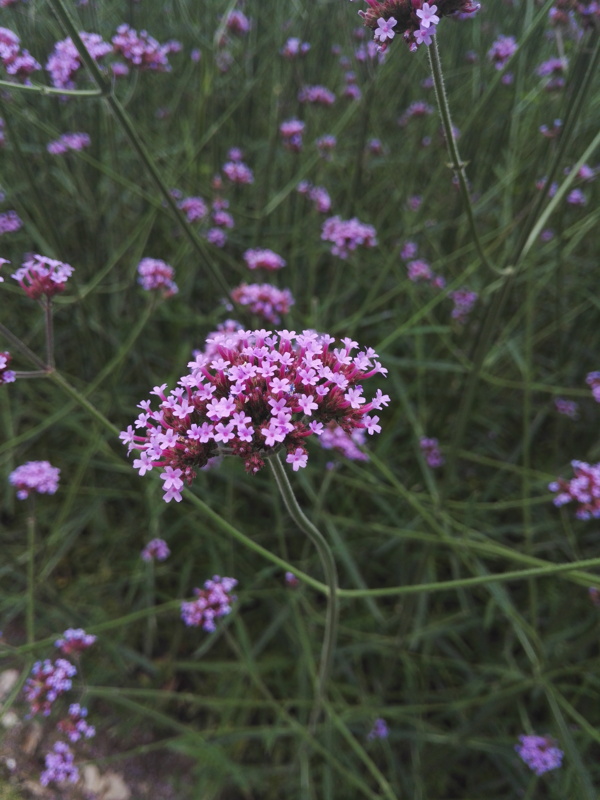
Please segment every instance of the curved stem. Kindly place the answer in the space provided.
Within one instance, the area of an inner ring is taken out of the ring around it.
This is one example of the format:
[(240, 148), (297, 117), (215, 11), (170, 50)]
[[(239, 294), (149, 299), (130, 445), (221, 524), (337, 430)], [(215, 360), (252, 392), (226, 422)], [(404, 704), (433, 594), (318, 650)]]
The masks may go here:
[(452, 168), (457, 178), (461, 195), (464, 205), (472, 238), (478, 254), (483, 264), (494, 273), (500, 273), (488, 260), (479, 238), (475, 222), (471, 200), (465, 174), (465, 163), (461, 159), (454, 134), (449, 105), (445, 89), (440, 57), (436, 38), (434, 35), (431, 45), (427, 48), (438, 107), (443, 127)]
[(278, 454), (267, 460), (274, 475), (278, 488), (290, 515), (299, 528), (307, 535), (316, 548), (324, 571), (326, 584), (329, 588), (324, 636), (319, 667), (316, 698), (309, 724), (309, 729), (314, 732), (326, 695), (326, 685), (331, 669), (336, 642), (339, 612), (338, 601), (338, 579), (336, 566), (331, 549), (322, 534), (306, 516), (299, 505), (280, 458)]

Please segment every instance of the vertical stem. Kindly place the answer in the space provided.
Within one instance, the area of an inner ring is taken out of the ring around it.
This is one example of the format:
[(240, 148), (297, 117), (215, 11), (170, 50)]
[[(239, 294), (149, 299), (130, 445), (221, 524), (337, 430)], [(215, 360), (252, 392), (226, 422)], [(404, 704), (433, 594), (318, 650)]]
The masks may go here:
[(35, 498), (30, 496), (29, 500), (30, 506), (26, 521), (27, 533), (27, 586), (26, 609), (26, 626), (27, 642), (30, 646), (35, 640), (35, 574), (34, 570), (35, 560)]
[(54, 347), (54, 341), (53, 322), (52, 315), (53, 311), (51, 298), (46, 297), (44, 304), (45, 322), (46, 348), (46, 356), (47, 366), (49, 370), (53, 370), (55, 366)]
[(326, 696), (326, 685), (330, 674), (336, 641), (339, 611), (338, 606), (338, 581), (336, 565), (330, 547), (321, 533), (305, 515), (299, 505), (278, 454), (267, 460), (273, 473), (279, 490), (289, 513), (300, 529), (304, 531), (316, 548), (325, 574), (325, 582), (328, 586), (327, 605), (324, 636), (321, 653), (315, 702), (309, 723), (309, 730), (314, 731)]

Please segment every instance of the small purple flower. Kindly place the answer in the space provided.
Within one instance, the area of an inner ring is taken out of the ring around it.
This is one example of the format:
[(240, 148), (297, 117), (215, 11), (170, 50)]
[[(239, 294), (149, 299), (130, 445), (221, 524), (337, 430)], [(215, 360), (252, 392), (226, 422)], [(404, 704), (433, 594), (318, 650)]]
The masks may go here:
[(278, 270), (286, 266), (286, 261), (274, 251), (264, 248), (247, 249), (243, 255), (244, 260), (247, 266), (250, 270), (263, 269), (270, 271)]
[(17, 498), (22, 500), (27, 498), (32, 491), (42, 494), (54, 494), (58, 487), (58, 482), (60, 473), (60, 469), (51, 465), (48, 461), (30, 461), (16, 468), (9, 476), (9, 482), (17, 488)]
[(436, 5), (430, 6), (428, 2), (424, 2), (421, 9), (416, 9), (416, 15), (421, 19), (420, 26), (421, 29), (427, 29), (438, 24), (441, 19), (436, 15), (437, 7)]
[(420, 439), (420, 447), (425, 457), (428, 466), (432, 468), (438, 468), (444, 464), (445, 460), (441, 453), (438, 440), (435, 438), (428, 438), (424, 437)]
[(306, 86), (301, 89), (298, 94), (298, 98), (299, 102), (328, 107), (334, 104), (336, 98), (335, 94), (325, 87), (318, 85)]
[(195, 588), (194, 592), (196, 599), (192, 601), (181, 603), (181, 616), (186, 626), (201, 627), (208, 632), (212, 632), (216, 630), (215, 620), (229, 614), (232, 610), (231, 605), (237, 598), (231, 594), (232, 589), (238, 584), (236, 579), (215, 575), (204, 583), (204, 589)]
[(269, 284), (243, 284), (231, 290), (231, 297), (233, 301), (247, 308), (253, 313), (268, 323), (278, 325), (281, 321), (281, 315), (286, 315), (295, 301), (289, 289), (280, 289)]
[(17, 281), (25, 293), (32, 299), (39, 299), (44, 295), (48, 298), (65, 290), (67, 281), (74, 271), (73, 267), (63, 262), (36, 254), (24, 261), (22, 265), (11, 277)]
[(286, 571), (285, 574), (285, 580), (286, 584), (289, 588), (293, 589), (297, 588), (300, 584), (299, 580), (292, 572)]
[(82, 628), (74, 629), (71, 628), (64, 631), (63, 637), (55, 641), (55, 646), (65, 655), (69, 655), (82, 652), (92, 646), (95, 642), (97, 638), (94, 634), (87, 634)]
[(487, 54), (488, 58), (494, 65), (497, 70), (501, 70), (518, 49), (517, 43), (514, 37), (500, 35), (492, 45)]
[(600, 403), (600, 371), (589, 372), (586, 378), (586, 383), (591, 387), (593, 396), (596, 402)]
[(576, 420), (578, 417), (578, 404), (574, 401), (573, 401), (558, 397), (554, 399), (554, 404), (557, 412), (570, 418)]
[(242, 185), (252, 184), (254, 181), (254, 175), (250, 167), (238, 160), (232, 160), (224, 164), (223, 171), (225, 175), (231, 183)]
[(166, 542), (160, 538), (154, 538), (149, 542), (141, 552), (141, 558), (148, 563), (154, 560), (159, 561), (164, 561), (170, 556), (170, 550)]
[(389, 732), (387, 724), (384, 719), (378, 717), (375, 721), (371, 730), (367, 736), (367, 739), (370, 740), (383, 739), (388, 737)]
[(454, 306), (451, 315), (459, 324), (465, 324), (469, 315), (478, 298), (478, 293), (464, 289), (460, 289), (449, 293), (449, 297), (453, 300)]
[(33, 665), (30, 677), (26, 680), (23, 690), (26, 698), (30, 705), (30, 715), (41, 713), (46, 717), (50, 714), (53, 704), (59, 696), (70, 690), (72, 686), (72, 678), (77, 672), (75, 666), (65, 659), (59, 658), (54, 661), (47, 659), (42, 662), (37, 662)]
[(142, 287), (146, 291), (160, 290), (165, 298), (173, 295), (178, 292), (178, 288), (176, 284), (173, 280), (174, 272), (173, 268), (165, 262), (159, 259), (145, 258), (138, 264), (138, 282)]
[(551, 482), (548, 487), (550, 491), (558, 493), (553, 502), (555, 506), (559, 507), (574, 501), (578, 504), (575, 515), (578, 519), (585, 520), (600, 518), (600, 464), (593, 465), (573, 459), (571, 463), (575, 476), (569, 481), (560, 478), (556, 481)]
[(6, 212), (0, 213), (0, 236), (6, 233), (14, 232), (20, 229), (23, 224), (15, 210), (10, 210)]
[(582, 207), (587, 204), (587, 199), (585, 195), (580, 188), (576, 188), (571, 191), (567, 196), (566, 201), (571, 205)]
[(74, 756), (71, 750), (67, 744), (61, 741), (56, 741), (53, 747), (53, 751), (49, 753), (45, 756), (45, 769), (40, 776), (40, 783), (45, 786), (52, 782), (60, 783), (65, 782), (77, 783), (80, 777), (78, 768), (74, 764)]
[(516, 745), (515, 749), (520, 757), (535, 774), (540, 775), (548, 771), (559, 768), (562, 765), (563, 753), (552, 738), (547, 736), (544, 737), (535, 735), (519, 735), (520, 744)]
[(47, 145), (47, 150), (50, 154), (57, 155), (63, 154), (70, 150), (78, 151), (90, 146), (91, 142), (90, 137), (87, 133), (77, 132), (63, 134), (59, 139), (52, 141)]
[(16, 377), (14, 371), (7, 369), (12, 359), (11, 354), (7, 351), (5, 351), (0, 353), (0, 385), (14, 382)]
[(377, 236), (375, 228), (355, 218), (348, 220), (342, 220), (338, 215), (325, 220), (322, 226), (321, 240), (332, 243), (331, 253), (342, 259), (347, 259), (350, 253), (359, 247), (372, 248), (377, 244)]
[(383, 44), (388, 39), (391, 41), (395, 36), (395, 32), (393, 29), (397, 24), (397, 20), (393, 17), (386, 19), (380, 17), (377, 21), (378, 26), (374, 33), (374, 38), (379, 40)]
[(70, 705), (68, 712), (68, 716), (57, 723), (57, 729), (66, 734), (68, 739), (72, 742), (76, 742), (82, 738), (90, 738), (94, 737), (96, 732), (94, 726), (88, 724), (86, 719), (88, 712), (87, 708), (82, 707), (78, 702)]

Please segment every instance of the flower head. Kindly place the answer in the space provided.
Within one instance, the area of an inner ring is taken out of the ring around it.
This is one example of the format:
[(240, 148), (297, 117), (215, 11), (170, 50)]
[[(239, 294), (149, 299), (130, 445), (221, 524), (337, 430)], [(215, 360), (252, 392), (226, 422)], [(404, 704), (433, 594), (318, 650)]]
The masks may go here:
[(575, 515), (578, 519), (586, 520), (600, 518), (600, 464), (591, 465), (585, 462), (575, 460), (571, 462), (575, 475), (569, 482), (561, 478), (549, 484), (550, 491), (558, 493), (554, 500), (554, 505), (559, 507), (574, 501), (578, 504)]
[(204, 583), (204, 589), (195, 588), (194, 592), (196, 599), (192, 601), (181, 603), (181, 615), (185, 624), (194, 627), (201, 627), (208, 632), (212, 632), (216, 630), (215, 620), (229, 614), (232, 609), (231, 605), (237, 598), (230, 593), (237, 584), (237, 579), (215, 575)]
[(67, 280), (72, 274), (74, 270), (70, 265), (54, 259), (35, 254), (22, 263), (22, 267), (12, 275), (30, 299), (39, 299), (44, 295), (48, 298), (65, 290)]
[(9, 482), (17, 488), (17, 499), (26, 499), (32, 491), (42, 494), (54, 494), (58, 487), (58, 482), (60, 473), (60, 469), (51, 465), (48, 461), (30, 461), (16, 468), (9, 476)]
[(167, 559), (170, 554), (170, 550), (166, 542), (160, 538), (154, 538), (149, 542), (141, 552), (141, 558), (148, 563), (154, 560), (159, 561), (163, 561)]
[(55, 641), (55, 646), (59, 649), (61, 653), (68, 656), (74, 653), (80, 653), (92, 646), (95, 642), (97, 637), (92, 634), (87, 634), (82, 628), (74, 629), (71, 628), (64, 631), (62, 638)]
[(88, 712), (87, 708), (83, 707), (78, 703), (70, 704), (67, 717), (60, 720), (57, 724), (57, 729), (66, 734), (68, 739), (72, 742), (76, 742), (82, 738), (92, 738), (96, 732), (94, 727), (88, 723), (86, 719)]
[(138, 282), (145, 291), (160, 290), (164, 297), (170, 297), (178, 292), (177, 284), (173, 281), (174, 271), (170, 265), (159, 259), (145, 258), (138, 264)]
[(64, 782), (77, 783), (80, 776), (78, 768), (74, 763), (74, 757), (73, 753), (67, 744), (61, 741), (56, 741), (52, 751), (45, 756), (45, 769), (40, 776), (40, 782), (42, 786), (46, 786), (52, 782), (62, 783)]
[(387, 738), (389, 734), (388, 726), (384, 719), (378, 717), (375, 721), (371, 730), (367, 736), (367, 740), (371, 740)]
[(532, 771), (539, 775), (551, 770), (559, 768), (562, 762), (563, 753), (552, 738), (547, 736), (544, 737), (535, 735), (519, 735), (520, 744), (515, 746), (516, 752)]
[(38, 661), (33, 665), (30, 677), (26, 680), (23, 690), (26, 698), (30, 705), (30, 714), (42, 713), (45, 717), (49, 715), (53, 704), (59, 696), (70, 690), (72, 686), (72, 678), (77, 672), (75, 666), (65, 659), (59, 658), (54, 661), (47, 659), (42, 662)]
[(247, 266), (250, 270), (263, 269), (270, 271), (274, 271), (285, 267), (287, 262), (279, 255), (270, 249), (263, 248), (247, 249), (243, 255), (245, 261)]
[(281, 315), (287, 314), (291, 306), (295, 302), (289, 289), (279, 289), (269, 284), (243, 284), (231, 290), (231, 297), (234, 302), (246, 307), (254, 314), (266, 322), (275, 325), (281, 324)]
[(209, 340), (210, 354), (200, 353), (188, 364), (189, 372), (180, 379), (178, 388), (167, 394), (165, 385), (155, 387), (152, 392), (159, 400), (158, 409), (152, 409), (150, 401), (144, 401), (135, 429), (131, 426), (119, 436), (130, 449), (141, 451), (133, 465), (143, 474), (155, 467), (163, 468), (165, 501), (180, 500), (184, 482), (190, 484), (200, 468), (216, 455), (233, 455), (243, 458), (247, 471), (254, 473), (264, 466), (264, 459), (284, 448), (294, 469), (305, 466), (305, 440), (313, 434), (319, 436), (326, 425), (334, 421), (348, 434), (359, 428), (372, 435), (380, 430), (379, 417), (373, 413), (389, 403), (389, 397), (379, 391), (371, 401), (364, 395), (363, 382), (378, 373), (387, 374), (371, 348), (357, 351), (357, 343), (345, 338), (337, 348), (333, 337), (307, 330), (299, 334), (294, 331), (242, 330), (217, 334)]
[(123, 24), (117, 28), (117, 33), (112, 39), (114, 52), (122, 56), (128, 64), (141, 70), (164, 71), (170, 71), (171, 67), (168, 61), (168, 55), (172, 52), (176, 52), (181, 46), (176, 42), (168, 42), (162, 45), (145, 31), (139, 33), (126, 24)]
[(328, 219), (323, 222), (321, 239), (332, 243), (331, 253), (342, 259), (346, 259), (351, 251), (355, 250), (359, 247), (372, 248), (377, 244), (376, 231), (373, 226), (361, 222), (356, 217), (349, 220), (342, 220), (338, 215)]
[(7, 351), (5, 351), (0, 353), (0, 385), (14, 382), (16, 377), (14, 371), (7, 369), (12, 359), (11, 354)]

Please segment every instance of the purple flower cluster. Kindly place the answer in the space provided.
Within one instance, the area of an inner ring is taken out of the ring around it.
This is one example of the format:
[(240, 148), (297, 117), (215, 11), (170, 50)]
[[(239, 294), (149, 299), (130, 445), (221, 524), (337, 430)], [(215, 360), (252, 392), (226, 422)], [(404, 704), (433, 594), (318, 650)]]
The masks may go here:
[(184, 198), (178, 202), (178, 206), (185, 214), (189, 223), (205, 219), (209, 212), (209, 208), (203, 198), (195, 196)]
[(302, 42), (298, 37), (291, 37), (286, 42), (280, 51), (281, 55), (288, 60), (292, 60), (300, 56), (304, 56), (310, 50), (311, 46), (308, 42)]
[(62, 654), (67, 656), (80, 653), (92, 646), (95, 642), (97, 638), (95, 635), (86, 633), (82, 628), (75, 629), (70, 628), (64, 631), (63, 636), (55, 641), (55, 646), (59, 649)]
[(400, 127), (405, 127), (412, 118), (424, 117), (432, 114), (434, 110), (431, 105), (423, 101), (415, 101), (409, 105), (409, 107), (402, 113), (397, 122)]
[(11, 277), (17, 281), (25, 293), (32, 299), (39, 299), (43, 296), (49, 298), (65, 290), (67, 281), (74, 271), (73, 267), (63, 262), (36, 254), (24, 261), (21, 268), (16, 271)]
[(137, 269), (139, 277), (138, 282), (142, 287), (146, 291), (160, 290), (165, 298), (172, 296), (178, 292), (177, 284), (173, 281), (174, 273), (174, 269), (163, 260), (150, 258), (144, 258), (139, 264)]
[(308, 330), (303, 332), (255, 330), (221, 334), (208, 342), (216, 344), (216, 353), (210, 356), (200, 353), (188, 365), (190, 372), (179, 380), (179, 388), (165, 395), (166, 383), (151, 390), (161, 401), (158, 411), (152, 408), (150, 399), (139, 404), (143, 413), (119, 436), (129, 450), (141, 451), (133, 466), (143, 475), (155, 467), (162, 467), (164, 500), (180, 502), (184, 481), (190, 484), (201, 467), (218, 454), (241, 456), (248, 472), (255, 473), (265, 465), (265, 459), (283, 449), (287, 451), (286, 461), (296, 470), (306, 465), (305, 440), (312, 435), (320, 436), (328, 423), (336, 421), (348, 434), (358, 427), (372, 434), (380, 431), (379, 418), (370, 414), (389, 403), (389, 397), (379, 390), (370, 402), (363, 394), (362, 381), (379, 373), (387, 374), (371, 348), (352, 354), (358, 344), (347, 338), (342, 340), (341, 347), (331, 350), (335, 338)]
[(325, 449), (329, 449), (338, 453), (348, 460), (359, 461), (369, 461), (369, 456), (359, 448), (366, 444), (366, 437), (364, 429), (356, 429), (349, 433), (345, 431), (338, 425), (334, 421), (325, 426), (319, 440), (320, 445)]
[(87, 133), (77, 132), (62, 134), (58, 139), (50, 142), (47, 146), (47, 150), (50, 154), (57, 155), (63, 154), (70, 150), (74, 150), (78, 151), (90, 146), (91, 142), (90, 137)]
[(194, 588), (196, 600), (181, 603), (181, 616), (186, 625), (194, 627), (200, 627), (207, 632), (212, 632), (216, 630), (215, 620), (229, 614), (232, 609), (231, 605), (237, 598), (230, 593), (237, 584), (237, 579), (215, 575), (204, 583), (204, 589)]
[(565, 76), (568, 66), (568, 61), (567, 57), (559, 58), (554, 57), (541, 63), (536, 70), (536, 74), (540, 77), (548, 79), (544, 86), (544, 90), (551, 91), (558, 90), (564, 88), (565, 82)]
[(372, 248), (377, 245), (376, 231), (373, 226), (360, 222), (356, 217), (349, 220), (342, 220), (338, 215), (328, 219), (323, 223), (321, 239), (332, 243), (331, 253), (342, 259), (347, 259), (350, 253), (359, 247)]
[(325, 87), (318, 85), (311, 86), (305, 86), (298, 92), (298, 101), (302, 103), (308, 103), (314, 105), (320, 105), (326, 107), (332, 106), (336, 98), (335, 94)]
[(470, 313), (478, 298), (478, 294), (463, 288), (450, 292), (448, 296), (452, 299), (454, 306), (451, 315), (459, 324), (465, 324)]
[(575, 460), (570, 463), (576, 475), (569, 481), (560, 478), (556, 481), (551, 482), (548, 487), (550, 491), (558, 493), (554, 500), (554, 505), (559, 507), (571, 502), (576, 502), (578, 506), (575, 515), (578, 519), (587, 520), (594, 518), (600, 518), (600, 464), (591, 465), (585, 462)]
[(30, 461), (18, 467), (9, 474), (9, 482), (17, 488), (17, 498), (22, 500), (27, 498), (31, 492), (36, 492), (42, 494), (54, 494), (58, 487), (58, 482), (60, 473), (60, 469), (51, 465), (48, 461)]
[(492, 62), (497, 70), (501, 70), (518, 49), (518, 46), (514, 37), (500, 35), (493, 43), (487, 54), (488, 59)]
[(600, 403), (600, 371), (589, 372), (586, 378), (586, 383), (591, 387), (593, 396), (596, 402)]
[(115, 53), (121, 55), (130, 65), (143, 70), (149, 70), (165, 72), (172, 70), (168, 60), (168, 55), (181, 49), (180, 42), (168, 42), (162, 45), (144, 30), (138, 32), (126, 24), (117, 27), (117, 33), (112, 39), (113, 48)]
[(230, 182), (243, 185), (253, 184), (254, 180), (254, 175), (250, 167), (241, 161), (229, 161), (224, 164), (222, 169), (224, 174)]
[[(6, 212), (0, 213), (0, 236), (6, 233), (14, 232), (20, 229), (23, 225), (22, 221), (14, 209)], [(8, 263), (5, 260), (4, 263)]]
[(544, 737), (535, 735), (519, 735), (520, 744), (515, 745), (515, 749), (520, 757), (535, 774), (540, 775), (548, 771), (559, 768), (562, 764), (563, 754), (553, 739), (547, 736)]
[(302, 149), (303, 142), (302, 135), (305, 127), (305, 123), (296, 119), (291, 119), (281, 123), (279, 130), (284, 146), (292, 152), (299, 153)]
[(11, 354), (7, 351), (0, 352), (0, 385), (15, 382), (15, 372), (7, 368), (12, 360)]
[(337, 145), (337, 140), (335, 136), (331, 135), (325, 135), (318, 138), (315, 143), (321, 157), (327, 160), (331, 159), (331, 155)]
[(59, 696), (71, 689), (72, 683), (71, 679), (77, 672), (75, 666), (65, 659), (59, 657), (55, 662), (48, 659), (36, 662), (32, 667), (31, 675), (26, 682), (23, 690), (26, 698), (30, 705), (30, 714), (42, 713), (45, 717), (50, 714), (53, 704)]
[(45, 755), (45, 769), (40, 776), (40, 783), (45, 786), (52, 782), (60, 783), (65, 782), (77, 783), (80, 776), (78, 768), (74, 764), (74, 757), (73, 753), (67, 744), (61, 741), (56, 741), (53, 747), (53, 751)]
[(251, 30), (251, 22), (247, 16), (240, 10), (231, 10), (224, 21), (226, 29), (230, 33), (238, 35), (245, 35)]
[(86, 719), (88, 712), (87, 708), (83, 707), (78, 703), (74, 703), (69, 706), (67, 717), (60, 720), (57, 724), (57, 729), (66, 734), (68, 739), (74, 743), (78, 741), (82, 738), (90, 738), (94, 737), (96, 732), (94, 726), (89, 725)]
[(422, 437), (419, 442), (420, 448), (424, 455), (428, 466), (432, 468), (438, 468), (444, 464), (445, 460), (441, 453), (438, 440), (435, 438)]
[(367, 739), (370, 740), (383, 739), (388, 737), (389, 733), (387, 724), (384, 719), (378, 717), (375, 721), (371, 730), (367, 736)]
[[(53, 86), (64, 89), (75, 89), (74, 77), (82, 66), (81, 56), (70, 37), (56, 43), (54, 49), (49, 57), (45, 68), (49, 72)], [(103, 40), (100, 34), (81, 32), (79, 34), (93, 60), (98, 61), (113, 50), (112, 46)]]
[(287, 262), (280, 256), (272, 250), (263, 248), (247, 249), (243, 255), (244, 260), (249, 270), (263, 269), (269, 271), (274, 271), (285, 267)]
[(20, 46), (20, 39), (14, 32), (6, 28), (0, 27), (0, 63), (4, 68), (8, 75), (21, 79), (27, 80), (28, 76), (33, 72), (41, 69), (41, 65), (35, 60), (27, 50), (22, 50)]
[(415, 259), (408, 262), (407, 267), (407, 275), (410, 281), (416, 283), (429, 283), (433, 288), (442, 289), (445, 285), (445, 279), (441, 276), (435, 274), (428, 263), (428, 262), (422, 259)]
[(312, 203), (316, 211), (320, 213), (329, 213), (332, 205), (331, 198), (328, 192), (324, 187), (318, 186), (314, 186), (308, 181), (304, 180), (299, 183), (297, 189), (298, 193), (307, 196)]
[(399, 33), (409, 47), (410, 52), (414, 52), (421, 44), (430, 45), (441, 17), (460, 14), (471, 15), (479, 10), (479, 5), (471, 0), (438, 0), (436, 5), (420, 0), (366, 0), (369, 10), (357, 12), (363, 19), (364, 25), (372, 30), (381, 50), (385, 50), (389, 42)]
[(577, 402), (558, 397), (554, 399), (554, 404), (557, 412), (574, 420), (578, 418), (578, 406)]
[(279, 289), (269, 284), (249, 284), (243, 283), (231, 291), (231, 297), (233, 301), (245, 307), (266, 322), (275, 325), (281, 324), (281, 315), (286, 315), (295, 301), (289, 289)]
[(162, 539), (158, 538), (154, 538), (149, 542), (141, 552), (141, 558), (146, 562), (150, 562), (154, 560), (159, 561), (164, 561), (170, 556), (170, 550), (166, 542)]

